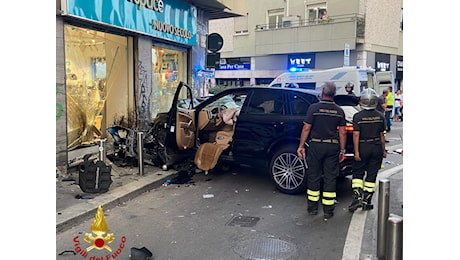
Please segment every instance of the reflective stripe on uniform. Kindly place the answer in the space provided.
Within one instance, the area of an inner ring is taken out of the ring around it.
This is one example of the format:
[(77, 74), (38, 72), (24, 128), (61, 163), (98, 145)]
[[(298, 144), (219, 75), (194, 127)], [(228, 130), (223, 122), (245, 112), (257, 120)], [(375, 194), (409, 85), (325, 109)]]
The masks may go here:
[(352, 179), (352, 189), (357, 188), (359, 188), (363, 189), (364, 185), (364, 183), (362, 179)]
[(322, 204), (325, 205), (329, 205), (327, 206), (331, 205), (334, 205), (334, 199), (327, 199), (323, 198), (322, 200)]
[(374, 192), (376, 187), (376, 184), (373, 182), (364, 182), (364, 186), (363, 190), (369, 192)]
[(336, 196), (336, 192), (323, 192), (323, 196), (322, 203), (324, 205), (334, 205)]
[(315, 191), (307, 189), (307, 199), (311, 201), (319, 201), (320, 191)]

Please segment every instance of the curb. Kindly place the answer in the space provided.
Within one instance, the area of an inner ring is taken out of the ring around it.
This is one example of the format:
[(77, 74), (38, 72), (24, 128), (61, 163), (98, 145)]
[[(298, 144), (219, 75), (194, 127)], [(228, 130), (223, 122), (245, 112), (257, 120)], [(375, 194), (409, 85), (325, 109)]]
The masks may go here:
[[(364, 241), (366, 220), (368, 216), (369, 211), (355, 211), (352, 216), (347, 233), (343, 250), (342, 260), (371, 259), (377, 259), (367, 256), (365, 258), (361, 258), (361, 250), (363, 246), (363, 243), (376, 243), (376, 241)], [(399, 165), (384, 171), (378, 173), (376, 183), (378, 192), (379, 182), (382, 179), (388, 178), (393, 175), (399, 173), (403, 171), (403, 164)], [(377, 199), (375, 195), (372, 200), (375, 205), (378, 199)], [(372, 246), (375, 248), (376, 244)]]
[(124, 202), (134, 198), (145, 192), (160, 186), (172, 175), (176, 174), (176, 171), (163, 171), (159, 170), (148, 174), (149, 175), (142, 176), (142, 179), (128, 183), (120, 187), (110, 190), (106, 193), (99, 195), (92, 199), (85, 200), (75, 205), (60, 211), (56, 217), (56, 234), (67, 230), (79, 223), (85, 221), (94, 217), (96, 213), (98, 206), (102, 205), (103, 209), (106, 210), (114, 207)]

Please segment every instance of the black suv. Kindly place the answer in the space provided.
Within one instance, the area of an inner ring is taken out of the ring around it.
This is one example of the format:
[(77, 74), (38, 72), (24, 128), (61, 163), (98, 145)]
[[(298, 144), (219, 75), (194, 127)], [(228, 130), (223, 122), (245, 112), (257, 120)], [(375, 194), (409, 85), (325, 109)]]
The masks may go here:
[[(194, 100), (191, 87), (181, 81), (178, 87), (170, 110), (166, 113), (159, 113), (152, 123), (151, 129), (146, 133), (144, 144), (145, 158), (150, 159), (153, 164), (165, 168), (180, 165), (187, 167), (191, 164), (197, 163), (197, 157), (204, 156), (199, 161), (211, 160), (214, 155), (200, 150), (200, 146), (209, 143), (220, 146), (216, 165), (233, 164), (238, 165), (242, 164), (267, 169), (277, 189), (284, 193), (293, 194), (306, 191), (306, 168), (303, 161), (298, 157), (296, 153), (305, 116), (309, 106), (314, 103), (319, 102), (319, 93), (309, 90), (302, 89), (255, 87), (243, 87), (227, 89), (202, 101), (197, 106), (195, 102), (183, 102), (183, 100)], [(348, 129), (349, 137), (347, 144), (347, 158), (342, 164), (341, 175), (348, 175), (352, 159), (352, 146), (350, 129)], [(188, 103), (188, 107), (183, 106)]]

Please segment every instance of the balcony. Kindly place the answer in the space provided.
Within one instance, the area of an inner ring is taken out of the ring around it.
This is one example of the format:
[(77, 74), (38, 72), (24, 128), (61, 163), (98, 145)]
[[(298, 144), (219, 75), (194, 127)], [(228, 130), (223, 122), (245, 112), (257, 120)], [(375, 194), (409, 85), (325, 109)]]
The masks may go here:
[(302, 20), (291, 17), (288, 19), (283, 19), (283, 22), (275, 24), (264, 24), (256, 25), (255, 30), (256, 35), (255, 40), (255, 49), (256, 55), (272, 54), (277, 53), (281, 54), (285, 53), (308, 52), (333, 51), (343, 50), (345, 44), (349, 44), (351, 49), (355, 48), (357, 42), (363, 42), (364, 36), (365, 21), (363, 17), (356, 14), (347, 15), (332, 17), (325, 21), (315, 20)]

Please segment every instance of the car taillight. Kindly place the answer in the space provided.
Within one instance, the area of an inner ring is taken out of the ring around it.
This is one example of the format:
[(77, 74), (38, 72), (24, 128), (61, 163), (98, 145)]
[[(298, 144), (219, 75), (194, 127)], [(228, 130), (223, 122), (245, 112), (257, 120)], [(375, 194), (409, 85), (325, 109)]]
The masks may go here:
[(353, 125), (349, 125), (345, 126), (345, 131), (349, 132), (353, 132), (354, 128), (353, 129)]

